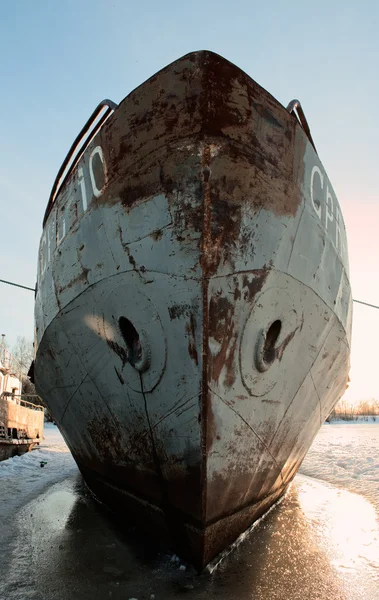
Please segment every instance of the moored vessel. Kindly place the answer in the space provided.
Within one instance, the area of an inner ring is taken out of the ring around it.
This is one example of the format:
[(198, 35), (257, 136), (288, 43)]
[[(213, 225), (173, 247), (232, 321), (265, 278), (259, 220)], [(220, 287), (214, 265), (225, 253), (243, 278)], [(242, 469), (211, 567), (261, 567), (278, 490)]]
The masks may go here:
[(3, 347), (1, 347), (0, 372), (0, 461), (22, 454), (29, 451), (43, 439), (44, 423), (44, 408), (32, 402), (34, 396), (26, 395), (22, 395), (22, 383), (21, 379), (12, 367), (10, 357), (10, 353)]
[(345, 389), (348, 377), (351, 329), (351, 300), (345, 227), (337, 198), (317, 154), (300, 106), (296, 101), (287, 110), (239, 68), (212, 52), (194, 52), (169, 65), (128, 95), (119, 106), (107, 101), (100, 105), (75, 142), (56, 179), (46, 211), (40, 247), (35, 310), (36, 330), (35, 384), (58, 425), (90, 489), (101, 501), (158, 537), (165, 537), (180, 555), (202, 568), (270, 507), (287, 489), (319, 428)]

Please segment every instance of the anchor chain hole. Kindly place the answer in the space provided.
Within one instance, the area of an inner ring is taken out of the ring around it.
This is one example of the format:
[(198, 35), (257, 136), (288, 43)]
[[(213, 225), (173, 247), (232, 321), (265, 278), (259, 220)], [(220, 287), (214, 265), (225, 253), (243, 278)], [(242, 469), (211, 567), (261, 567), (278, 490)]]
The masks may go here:
[(266, 364), (270, 365), (274, 362), (276, 355), (276, 343), (280, 334), (282, 324), (280, 320), (275, 320), (270, 326), (266, 334), (263, 350), (263, 359)]
[(130, 364), (134, 367), (141, 361), (142, 357), (142, 347), (139, 335), (137, 331), (133, 325), (130, 320), (125, 317), (120, 317), (118, 322), (121, 333), (124, 340), (126, 344), (128, 352), (128, 360)]

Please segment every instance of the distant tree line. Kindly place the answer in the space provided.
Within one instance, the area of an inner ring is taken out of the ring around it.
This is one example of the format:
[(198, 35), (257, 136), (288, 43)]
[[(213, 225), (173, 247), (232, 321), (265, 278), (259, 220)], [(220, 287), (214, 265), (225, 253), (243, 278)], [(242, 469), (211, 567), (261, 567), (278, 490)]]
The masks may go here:
[(358, 419), (358, 417), (373, 417), (374, 421), (375, 421), (377, 417), (379, 422), (379, 401), (372, 398), (368, 400), (362, 400), (357, 404), (351, 403), (344, 399), (340, 400), (326, 421), (332, 421), (338, 419), (349, 421), (353, 421)]
[(35, 404), (44, 406), (45, 410), (45, 418), (48, 422), (53, 420), (48, 409), (41, 398), (37, 394), (36, 388), (29, 378), (28, 373), (33, 360), (34, 360), (34, 345), (32, 341), (20, 335), (17, 339), (16, 343), (12, 348), (10, 356), (10, 366), (15, 375), (21, 379), (22, 385), (22, 397), (28, 396), (25, 399)]
[[(40, 405), (45, 407), (45, 417), (47, 420), (51, 420), (48, 410), (41, 399), (37, 394), (34, 384), (30, 380), (27, 374), (34, 358), (34, 347), (33, 342), (22, 336), (18, 336), (15, 344), (7, 355), (7, 358), (11, 372), (21, 380), (22, 384), (22, 390), (21, 397), (35, 404)], [(2, 346), (5, 348), (6, 344)]]
[[(18, 337), (15, 345), (13, 346), (10, 357), (11, 367), (14, 373), (21, 379), (22, 385), (22, 395), (36, 395), (35, 387), (30, 380), (27, 374), (34, 358), (34, 351), (33, 342), (24, 337)], [(42, 404), (41, 400), (36, 402), (36, 404)]]

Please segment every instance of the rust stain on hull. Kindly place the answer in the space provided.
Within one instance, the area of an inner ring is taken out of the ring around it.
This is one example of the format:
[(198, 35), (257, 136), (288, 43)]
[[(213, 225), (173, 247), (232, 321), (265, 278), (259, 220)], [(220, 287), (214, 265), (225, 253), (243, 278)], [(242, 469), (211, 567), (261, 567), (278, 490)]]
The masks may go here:
[(348, 374), (351, 325), (351, 302), (347, 258), (342, 245), (342, 216), (334, 238), (325, 226), (329, 200), (320, 193), (332, 187), (313, 148), (294, 117), (238, 67), (211, 52), (197, 52), (175, 61), (128, 95), (94, 137), (52, 205), (41, 241), (36, 302), (37, 350), (35, 376), (37, 388), (58, 423), (87, 482), (96, 495), (117, 511), (127, 512), (142, 526), (168, 540), (182, 556), (201, 568), (260, 516), (285, 490), (305, 454), (322, 419), (344, 391)]

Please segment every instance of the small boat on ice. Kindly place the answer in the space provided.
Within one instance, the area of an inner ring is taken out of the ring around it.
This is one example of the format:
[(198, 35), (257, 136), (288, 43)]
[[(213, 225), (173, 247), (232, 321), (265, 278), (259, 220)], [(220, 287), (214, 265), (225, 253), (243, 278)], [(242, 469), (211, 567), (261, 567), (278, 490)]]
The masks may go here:
[(21, 380), (13, 370), (10, 358), (10, 354), (5, 348), (1, 347), (2, 355), (0, 362), (0, 461), (10, 458), (16, 455), (20, 455), (30, 450), (43, 439), (44, 421), (44, 410), (42, 406), (38, 405), (31, 401), (35, 397), (28, 395), (22, 395), (22, 384)]
[(345, 229), (339, 203), (315, 148), (298, 101), (285, 108), (238, 67), (210, 51), (190, 53), (160, 71), (127, 96), (118, 106), (106, 100), (99, 106), (74, 143), (56, 179), (46, 211), (40, 248), (35, 309), (36, 337), (35, 381), (37, 390), (52, 413), (91, 491), (112, 509), (154, 535), (168, 540), (176, 552), (201, 569), (282, 496), (296, 473), (316, 433), (346, 388), (349, 368), (352, 305)]

